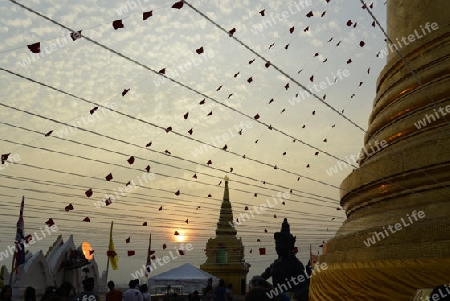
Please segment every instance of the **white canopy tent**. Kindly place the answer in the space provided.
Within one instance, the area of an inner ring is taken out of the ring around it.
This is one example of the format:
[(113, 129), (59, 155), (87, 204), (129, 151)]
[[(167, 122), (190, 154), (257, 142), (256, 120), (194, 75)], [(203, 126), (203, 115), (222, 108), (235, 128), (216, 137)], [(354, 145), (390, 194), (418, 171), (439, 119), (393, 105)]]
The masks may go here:
[(150, 288), (154, 288), (158, 286), (183, 286), (183, 292), (190, 293), (196, 290), (201, 294), (203, 288), (207, 286), (207, 282), (209, 278), (213, 278), (213, 286), (218, 284), (219, 280), (218, 278), (206, 272), (205, 272), (189, 263), (185, 263), (185, 264), (170, 270), (149, 278), (148, 281), (148, 285)]

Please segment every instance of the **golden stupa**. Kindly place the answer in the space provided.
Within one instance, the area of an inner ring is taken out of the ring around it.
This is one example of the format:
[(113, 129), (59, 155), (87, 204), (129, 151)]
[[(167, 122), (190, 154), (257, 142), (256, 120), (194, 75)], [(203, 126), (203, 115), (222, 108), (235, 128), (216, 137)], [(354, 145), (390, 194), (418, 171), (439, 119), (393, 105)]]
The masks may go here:
[(205, 252), (207, 257), (206, 262), (200, 266), (201, 270), (209, 273), (220, 279), (224, 279), (226, 284), (233, 284), (233, 293), (236, 295), (244, 295), (247, 283), (246, 278), (250, 265), (245, 262), (244, 251), (244, 247), (241, 238), (237, 238), (237, 231), (234, 226), (232, 207), (229, 199), (228, 176), (224, 180), (225, 183), (224, 194), (217, 226), (215, 238), (210, 238), (207, 243)]
[(387, 147), (377, 147), (375, 152), (360, 159), (360, 167), (352, 172), (341, 184), (341, 203), (348, 217), (334, 237), (327, 243), (320, 261), (325, 262), (329, 268), (311, 278), (310, 301), (325, 301), (352, 300), (358, 301), (410, 300), (417, 289), (450, 284), (450, 37), (449, 31), (450, 13), (450, 0), (387, 0), (387, 33), (392, 43), (387, 45), (387, 62), (377, 81), (376, 94), (365, 140), (365, 149), (374, 149), (374, 145), (383, 141)]

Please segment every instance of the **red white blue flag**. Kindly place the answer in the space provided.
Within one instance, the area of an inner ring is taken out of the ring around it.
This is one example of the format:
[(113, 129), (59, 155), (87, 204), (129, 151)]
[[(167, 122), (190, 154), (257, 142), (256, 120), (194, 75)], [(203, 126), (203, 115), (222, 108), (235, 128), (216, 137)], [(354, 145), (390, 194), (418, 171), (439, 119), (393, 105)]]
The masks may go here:
[(24, 242), (25, 238), (24, 233), (24, 222), (23, 218), (24, 202), (24, 197), (23, 195), (22, 199), (20, 211), (20, 215), (17, 223), (17, 227), (15, 241), (16, 250), (15, 255), (15, 264), (16, 274), (18, 274), (18, 268), (21, 264), (25, 263), (25, 257)]

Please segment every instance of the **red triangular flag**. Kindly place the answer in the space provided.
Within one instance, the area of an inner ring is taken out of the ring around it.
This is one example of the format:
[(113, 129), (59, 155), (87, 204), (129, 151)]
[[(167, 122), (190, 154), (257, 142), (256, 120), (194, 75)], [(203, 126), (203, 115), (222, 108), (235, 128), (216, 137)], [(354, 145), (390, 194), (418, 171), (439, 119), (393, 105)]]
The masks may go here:
[(88, 189), (85, 193), (87, 197), (91, 197), (93, 193), (92, 189), (90, 189), (92, 188)]
[(1, 164), (4, 164), (5, 162), (8, 158), (11, 153), (7, 153), (9, 154), (2, 154), (1, 157)]
[(78, 30), (80, 31), (72, 32), (70, 35), (70, 36), (72, 39), (74, 41), (81, 38), (81, 31), (83, 30)]
[(149, 12), (144, 12), (143, 15), (143, 20), (145, 20), (152, 16), (152, 11), (147, 11)]
[(40, 53), (40, 42), (36, 42), (38, 43), (32, 44), (27, 46), (29, 50), (33, 53)]
[(115, 30), (116, 30), (120, 28), (124, 28), (124, 26), (122, 22), (122, 20), (117, 20), (113, 21), (112, 25)]
[(29, 234), (30, 235), (27, 235), (24, 239), (25, 243), (28, 243), (33, 237), (33, 236)]
[(52, 218), (49, 218), (45, 223), (46, 225), (50, 227), (54, 225), (55, 224)]
[(90, 110), (90, 114), (93, 115), (93, 114), (98, 108), (99, 107), (94, 107), (94, 108)]
[(199, 47), (201, 48), (196, 49), (196, 53), (198, 54), (202, 54), (204, 51), (203, 47)]
[(176, 9), (180, 9), (182, 8), (184, 4), (183, 1), (179, 1), (172, 5), (172, 8)]

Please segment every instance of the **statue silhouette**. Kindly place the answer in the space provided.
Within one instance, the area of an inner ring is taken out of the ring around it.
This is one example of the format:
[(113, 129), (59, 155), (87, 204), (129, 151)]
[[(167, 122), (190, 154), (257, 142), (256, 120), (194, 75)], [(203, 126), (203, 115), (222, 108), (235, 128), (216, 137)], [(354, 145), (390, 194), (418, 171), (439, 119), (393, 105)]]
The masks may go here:
[(278, 293), (284, 293), (292, 298), (293, 295), (297, 301), (308, 301), (308, 295), (310, 275), (306, 270), (304, 266), (294, 253), (294, 247), (296, 239), (290, 232), (290, 226), (286, 218), (285, 218), (282, 224), (281, 231), (274, 234), (274, 236), (278, 258), (260, 275), (265, 279), (272, 277), (273, 286), (273, 290), (278, 290)]

